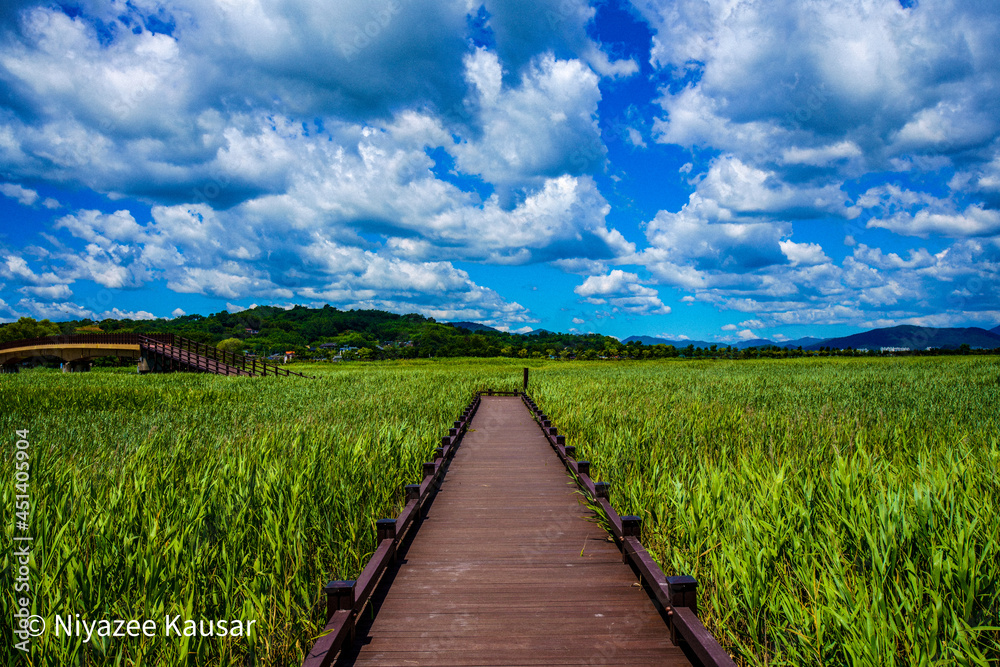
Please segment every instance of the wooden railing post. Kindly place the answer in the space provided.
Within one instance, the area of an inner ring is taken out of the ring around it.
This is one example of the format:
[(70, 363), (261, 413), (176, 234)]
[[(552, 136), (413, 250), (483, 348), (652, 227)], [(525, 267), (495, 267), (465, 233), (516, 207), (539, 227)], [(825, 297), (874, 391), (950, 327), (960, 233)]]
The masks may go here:
[(586, 460), (581, 460), (577, 462), (577, 471), (578, 475), (590, 475), (590, 462)]
[[(641, 527), (642, 521), (641, 517), (630, 515), (621, 517), (622, 527), (622, 538), (634, 537), (638, 540), (641, 536)], [(622, 557), (622, 561), (628, 564), (628, 551), (624, 546), (623, 541)]]
[(342, 581), (329, 581), (324, 588), (324, 593), (326, 594), (327, 608), (326, 618), (329, 619), (336, 611), (343, 610), (353, 610), (355, 603), (355, 580), (346, 580)]
[(610, 483), (603, 481), (595, 483), (595, 492), (596, 498), (601, 499), (599, 498), (608, 499), (609, 497), (609, 493)]
[(392, 518), (393, 519), (386, 518), (388, 519), (381, 519), (376, 522), (377, 538), (377, 542), (380, 543), (386, 539), (395, 539), (396, 535), (396, 519)]
[[(667, 582), (670, 593), (671, 607), (681, 607), (690, 609), (693, 614), (697, 615), (697, 580), (688, 575), (667, 576)], [(682, 641), (675, 625), (671, 622), (670, 627), (671, 641), (675, 645)]]

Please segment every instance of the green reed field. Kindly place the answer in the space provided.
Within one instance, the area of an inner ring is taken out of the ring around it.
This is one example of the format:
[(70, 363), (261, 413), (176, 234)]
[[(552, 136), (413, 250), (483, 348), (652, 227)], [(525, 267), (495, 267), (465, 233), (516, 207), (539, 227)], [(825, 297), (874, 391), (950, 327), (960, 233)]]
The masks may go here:
[[(1000, 417), (1000, 360), (988, 356), (917, 359), (841, 359), (750, 362), (576, 363), (532, 362), (531, 393), (601, 478), (612, 481), (612, 501), (621, 512), (644, 516), (643, 539), (668, 573), (685, 572), (699, 577), (701, 616), (722, 642), (745, 665), (919, 665), (996, 664), (1000, 659)], [(402, 508), (402, 485), (415, 482), (441, 435), (477, 388), (519, 389), (521, 362), (506, 359), (311, 367), (320, 379), (229, 378), (201, 375), (140, 376), (123, 369), (72, 375), (42, 370), (0, 377), (0, 430), (4, 441), (0, 493), (5, 517), (14, 517), (14, 431), (30, 429), (33, 561), (31, 575), (34, 611), (46, 617), (50, 631), (35, 641), (30, 660), (5, 648), (0, 665), (298, 665), (322, 621), (321, 585), (330, 578), (355, 578), (374, 547), (374, 522)], [(244, 638), (139, 638), (84, 642), (52, 635), (54, 615), (76, 614), (90, 618), (154, 618), (255, 619), (254, 633)], [(11, 647), (14, 585), (11, 552), (5, 549), (0, 577), (0, 641)], [(5, 544), (12, 544), (13, 520), (4, 523)]]
[(676, 365), (597, 365), (583, 372), (568, 364), (539, 373), (532, 394), (582, 456), (592, 461), (592, 476), (612, 482), (611, 502), (620, 513), (643, 516), (643, 541), (667, 573), (689, 573), (700, 579), (700, 615), (724, 645), (747, 665), (1000, 665), (1000, 359), (949, 357), (943, 358), (716, 363)]

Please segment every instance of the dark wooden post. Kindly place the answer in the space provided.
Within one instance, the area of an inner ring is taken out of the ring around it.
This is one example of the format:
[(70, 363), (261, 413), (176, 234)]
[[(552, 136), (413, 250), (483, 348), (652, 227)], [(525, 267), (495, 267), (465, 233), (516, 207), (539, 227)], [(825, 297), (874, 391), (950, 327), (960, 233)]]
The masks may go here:
[(337, 611), (342, 610), (353, 610), (355, 602), (355, 580), (346, 580), (342, 581), (329, 581), (324, 588), (327, 602), (327, 620)]
[(565, 448), (566, 457), (570, 458), (575, 458), (576, 450), (575, 446), (567, 445)]
[(409, 484), (404, 487), (406, 494), (406, 501), (409, 502), (413, 500), (419, 500), (420, 490), (420, 484)]
[(624, 563), (628, 563), (628, 549), (624, 542), (624, 538), (633, 537), (639, 539), (641, 535), (641, 517), (630, 515), (621, 517), (623, 542), (622, 549), (622, 559)]
[(396, 519), (381, 519), (376, 522), (377, 545), (381, 545), (384, 540), (394, 541), (390, 551), (390, 558), (394, 563), (398, 556), (397, 550), (397, 546), (394, 542), (397, 535), (397, 530)]
[(425, 478), (434, 474), (435, 470), (435, 462), (423, 462), (423, 475)]
[[(687, 607), (697, 616), (697, 580), (689, 575), (667, 576), (667, 582), (670, 593), (671, 607)], [(676, 645), (682, 640), (673, 623), (671, 623), (670, 631), (672, 644)]]
[(396, 535), (396, 519), (381, 519), (376, 522), (377, 536), (377, 543), (381, 543), (384, 539), (395, 539)]
[(523, 391), (527, 391), (529, 375), (529, 369), (524, 367), (523, 372)]
[(586, 460), (581, 460), (577, 462), (577, 471), (578, 475), (590, 475), (590, 462)]
[(604, 481), (600, 481), (595, 483), (595, 492), (596, 498), (609, 499), (609, 490), (610, 484)]
[(444, 453), (444, 449), (443, 447), (439, 447), (435, 449), (435, 461), (439, 461), (443, 459)]
[(557, 435), (556, 438), (556, 444), (562, 446), (566, 445), (565, 444), (565, 436), (563, 435)]

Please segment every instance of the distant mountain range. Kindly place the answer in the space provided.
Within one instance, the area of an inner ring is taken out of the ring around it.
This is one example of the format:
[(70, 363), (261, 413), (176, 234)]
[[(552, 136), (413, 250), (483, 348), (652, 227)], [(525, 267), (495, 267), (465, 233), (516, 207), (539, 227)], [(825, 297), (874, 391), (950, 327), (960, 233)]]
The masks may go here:
[(1000, 334), (976, 327), (968, 328), (933, 328), (908, 325), (894, 327), (869, 331), (844, 337), (831, 339), (821, 342), (819, 346), (827, 346), (835, 348), (864, 348), (873, 349), (883, 347), (905, 347), (916, 350), (922, 350), (928, 348), (956, 349), (965, 343), (973, 348), (981, 348), (990, 349), (1000, 347)]
[(648, 336), (631, 336), (622, 340), (625, 344), (636, 340), (646, 345), (654, 345), (658, 344), (671, 345), (677, 348), (683, 348), (691, 345), (695, 347), (710, 348), (712, 344), (722, 349), (729, 346), (739, 349), (754, 347), (775, 346), (794, 349), (800, 346), (809, 350), (809, 346), (821, 343), (823, 339), (808, 337), (789, 341), (777, 342), (767, 339), (753, 339), (727, 343), (714, 343), (700, 340), (682, 339), (672, 340)]
[[(922, 350), (927, 348), (956, 349), (965, 343), (972, 348), (992, 349), (1000, 347), (1000, 325), (989, 331), (981, 328), (936, 328), (907, 325), (901, 325), (895, 327), (876, 329), (848, 336), (825, 339), (810, 337), (778, 342), (767, 339), (756, 339), (740, 341), (730, 344), (739, 349), (754, 347), (773, 346), (796, 349), (801, 346), (804, 350), (815, 350), (825, 347), (836, 349), (880, 349), (884, 347), (907, 348), (913, 350)], [(689, 346), (707, 348), (714, 344), (723, 348), (727, 343), (713, 343), (696, 340), (672, 340), (647, 336), (630, 336), (622, 342), (640, 341), (645, 345), (663, 344), (681, 348)]]
[(499, 332), (499, 330), (489, 326), (473, 322), (452, 322), (448, 323), (457, 328), (462, 328), (472, 332), (478, 332), (482, 331), (491, 332)]
[[(965, 343), (972, 348), (992, 349), (1000, 347), (1000, 325), (990, 330), (975, 327), (965, 328), (937, 328), (908, 325), (901, 325), (895, 327), (876, 329), (852, 335), (825, 339), (814, 337), (807, 337), (786, 341), (774, 341), (762, 338), (725, 343), (685, 339), (669, 339), (643, 335), (624, 338), (622, 343), (640, 342), (644, 345), (672, 345), (680, 350), (688, 346), (709, 348), (713, 345), (723, 349), (729, 345), (739, 349), (772, 346), (790, 349), (816, 350), (826, 347), (834, 349), (860, 349), (907, 348), (913, 350), (923, 350), (929, 348), (956, 349)], [(472, 322), (450, 322), (452, 326), (474, 332), (500, 332), (495, 328)], [(529, 336), (553, 333), (543, 329), (536, 329), (523, 335)]]
[[(458, 328), (462, 328), (472, 332), (493, 332), (502, 333), (498, 329), (478, 323), (461, 321), (463, 322), (452, 322), (446, 323)], [(556, 333), (543, 329), (536, 329), (520, 334), (521, 335), (529, 336)]]

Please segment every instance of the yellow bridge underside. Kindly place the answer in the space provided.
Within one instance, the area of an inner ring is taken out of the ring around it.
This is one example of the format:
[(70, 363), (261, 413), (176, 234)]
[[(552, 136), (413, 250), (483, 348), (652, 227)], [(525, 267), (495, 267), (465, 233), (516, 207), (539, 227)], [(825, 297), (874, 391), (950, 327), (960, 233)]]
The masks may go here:
[(0, 365), (39, 356), (55, 356), (67, 362), (96, 357), (109, 356), (136, 358), (140, 357), (140, 345), (80, 343), (82, 344), (38, 345), (7, 349), (0, 351)]

